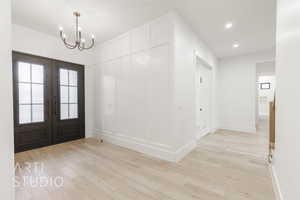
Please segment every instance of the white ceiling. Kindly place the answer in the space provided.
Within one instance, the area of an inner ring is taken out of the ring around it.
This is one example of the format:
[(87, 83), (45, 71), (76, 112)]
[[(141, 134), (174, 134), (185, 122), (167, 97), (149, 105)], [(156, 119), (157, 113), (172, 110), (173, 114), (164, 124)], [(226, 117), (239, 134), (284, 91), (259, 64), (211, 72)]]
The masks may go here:
[[(81, 11), (80, 23), (85, 32), (95, 33), (97, 42), (102, 42), (127, 31), (167, 12), (171, 10), (175, 10), (184, 17), (191, 26), (215, 53), (220, 58), (273, 49), (275, 45), (276, 0), (12, 0), (13, 23), (29, 27), (36, 30), (54, 35), (58, 35), (58, 26), (62, 26), (67, 30), (73, 30), (74, 20), (72, 13), (75, 10)], [(229, 21), (233, 22), (234, 26), (229, 30), (225, 30), (224, 24)], [(236, 42), (240, 43), (240, 47), (236, 49), (232, 49), (232, 44)]]

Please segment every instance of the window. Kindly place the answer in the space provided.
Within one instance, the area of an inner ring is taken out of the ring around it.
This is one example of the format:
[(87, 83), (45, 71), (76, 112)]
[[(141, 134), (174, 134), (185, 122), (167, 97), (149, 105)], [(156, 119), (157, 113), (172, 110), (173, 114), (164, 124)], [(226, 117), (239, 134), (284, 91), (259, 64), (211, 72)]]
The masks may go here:
[(264, 90), (271, 89), (271, 84), (269, 83), (260, 83), (260, 89)]
[(72, 119), (78, 118), (78, 72), (73, 70), (62, 69), (61, 68), (59, 73), (60, 75), (60, 118), (61, 120)]
[(40, 122), (44, 122), (44, 66), (22, 62), (18, 62), (18, 92), (19, 100), (18, 98), (19, 114), (19, 124), (24, 124)]

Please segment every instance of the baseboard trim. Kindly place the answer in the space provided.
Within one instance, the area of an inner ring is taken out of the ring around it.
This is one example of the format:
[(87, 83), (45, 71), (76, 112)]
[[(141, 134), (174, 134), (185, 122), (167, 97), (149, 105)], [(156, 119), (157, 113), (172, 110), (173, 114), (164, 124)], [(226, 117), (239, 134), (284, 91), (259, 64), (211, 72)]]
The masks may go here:
[(160, 144), (156, 144), (150, 143), (145, 141), (127, 137), (122, 135), (113, 134), (108, 132), (96, 130), (97, 136), (106, 141), (115, 145), (116, 145), (130, 149), (153, 157), (171, 162), (178, 162), (182, 159), (193, 150), (196, 146), (196, 141), (192, 141), (181, 147), (177, 150), (175, 151), (173, 150), (168, 146)]
[(209, 128), (205, 128), (205, 129), (201, 131), (201, 132), (197, 134), (196, 139), (198, 140), (203, 137), (210, 133), (210, 132)]
[(187, 155), (194, 150), (197, 146), (197, 142), (196, 141), (192, 141), (188, 143), (182, 147), (178, 150), (176, 152), (176, 160), (174, 161), (179, 162), (181, 160)]
[(257, 132), (256, 128), (242, 128), (234, 127), (226, 126), (222, 126), (218, 128), (221, 130), (227, 130), (239, 132), (246, 133), (255, 133)]
[(273, 165), (271, 164), (269, 164), (269, 170), (271, 175), (273, 188), (274, 190), (276, 200), (284, 200), (284, 198), (283, 198), (279, 183), (278, 177), (276, 173), (276, 171)]

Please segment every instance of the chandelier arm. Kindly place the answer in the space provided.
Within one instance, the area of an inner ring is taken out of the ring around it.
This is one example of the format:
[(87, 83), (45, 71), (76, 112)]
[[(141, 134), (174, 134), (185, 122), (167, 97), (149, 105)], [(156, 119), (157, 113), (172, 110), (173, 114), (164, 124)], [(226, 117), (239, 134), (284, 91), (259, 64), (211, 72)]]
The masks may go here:
[(78, 46), (76, 44), (74, 45), (67, 43), (66, 40), (63, 40), (64, 43), (67, 48), (72, 49), (74, 49)]
[(84, 46), (78, 45), (78, 49), (81, 51), (85, 50)]
[(87, 50), (93, 48), (95, 41), (94, 43), (94, 39), (92, 39), (92, 42), (90, 46), (83, 49)]
[(76, 47), (77, 46), (73, 46), (65, 45), (68, 49), (75, 49)]
[(77, 46), (77, 44), (73, 45), (66, 42), (66, 40), (64, 40), (64, 43), (67, 48), (71, 49), (75, 49)]
[(75, 44), (76, 45), (72, 45), (68, 43), (67, 42), (65, 37), (63, 37), (63, 32), (61, 31), (60, 33), (61, 39), (67, 48), (72, 49), (76, 48), (77, 45)]

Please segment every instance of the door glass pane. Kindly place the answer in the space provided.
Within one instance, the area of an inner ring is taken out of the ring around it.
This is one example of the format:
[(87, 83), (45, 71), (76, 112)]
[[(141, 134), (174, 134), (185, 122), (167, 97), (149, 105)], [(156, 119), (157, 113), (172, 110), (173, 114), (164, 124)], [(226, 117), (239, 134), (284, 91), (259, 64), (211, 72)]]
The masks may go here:
[(32, 105), (32, 122), (43, 122), (44, 120), (44, 106), (42, 105)]
[(69, 101), (69, 97), (68, 86), (60, 86), (60, 103), (68, 103)]
[(69, 104), (70, 108), (69, 106), (69, 110), (70, 118), (78, 118), (78, 104)]
[(31, 121), (31, 105), (19, 105), (19, 123), (21, 124), (30, 123)]
[(68, 119), (69, 118), (68, 113), (68, 104), (60, 104), (60, 118), (61, 120)]
[(69, 80), (68, 75), (68, 70), (62, 69), (60, 69), (60, 85), (68, 85), (69, 83), (68, 78)]
[(77, 71), (69, 70), (69, 85), (73, 86), (77, 86)]
[(21, 82), (30, 82), (31, 80), (31, 76), (30, 74), (31, 68), (29, 63), (19, 62), (18, 63), (18, 81)]
[(60, 93), (61, 115), (61, 119), (71, 119), (78, 118), (78, 86), (77, 88), (78, 82), (78, 72), (74, 70), (72, 70), (60, 69)]
[(32, 103), (34, 104), (38, 103), (40, 104), (44, 103), (44, 85), (38, 84), (32, 84)]
[(30, 104), (31, 102), (31, 84), (29, 83), (20, 83), (19, 86), (19, 104)]
[(69, 103), (77, 103), (78, 99), (77, 90), (79, 89), (76, 87), (69, 87), (69, 92), (70, 98), (69, 99)]
[(35, 83), (44, 83), (44, 79), (43, 66), (41, 65), (32, 65), (32, 82)]

